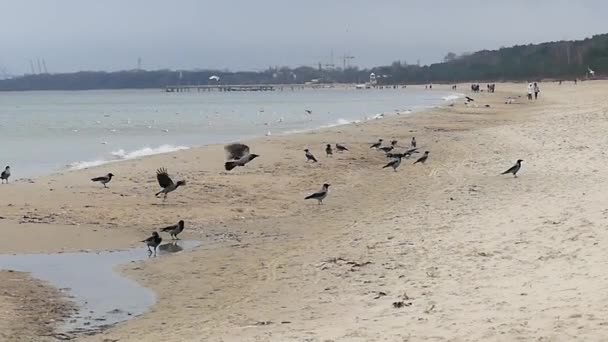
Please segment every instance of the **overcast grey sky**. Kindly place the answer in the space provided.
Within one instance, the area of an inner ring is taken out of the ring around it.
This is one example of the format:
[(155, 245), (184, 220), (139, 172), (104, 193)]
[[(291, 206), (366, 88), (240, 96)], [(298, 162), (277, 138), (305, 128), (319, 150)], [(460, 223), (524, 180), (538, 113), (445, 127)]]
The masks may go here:
[(571, 1), (563, 0), (424, 0), (417, 1), (377, 0), (145, 0), (0, 0), (0, 66), (15, 74), (30, 72), (29, 59), (44, 58), (50, 72), (86, 70), (118, 70), (135, 68), (139, 56), (145, 69), (220, 68), (256, 70), (277, 65), (315, 65), (319, 62), (329, 63), (332, 49), (335, 64), (342, 64), (340, 56), (349, 53), (356, 57), (351, 63), (361, 66), (388, 64), (395, 60), (405, 60), (412, 63), (419, 59), (424, 64), (440, 61), (449, 50), (458, 53), (513, 45), (565, 39), (578, 39), (594, 34), (608, 32), (608, 0)]

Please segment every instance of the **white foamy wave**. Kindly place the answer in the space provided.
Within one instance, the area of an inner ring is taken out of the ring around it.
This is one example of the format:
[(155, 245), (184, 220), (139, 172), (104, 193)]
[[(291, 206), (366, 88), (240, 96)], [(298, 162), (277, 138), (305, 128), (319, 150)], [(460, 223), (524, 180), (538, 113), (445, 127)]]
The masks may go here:
[(161, 145), (161, 146), (154, 148), (146, 147), (128, 152), (123, 149), (116, 150), (111, 152), (111, 158), (105, 159), (101, 159), (90, 161), (83, 161), (71, 163), (68, 168), (75, 170), (89, 168), (123, 160), (129, 160), (154, 155), (168, 153), (188, 149), (190, 148), (185, 146)]
[(464, 94), (451, 94), (453, 95), (448, 95), (441, 98), (445, 101), (453, 101), (458, 99), (464, 97)]
[(322, 129), (335, 127), (344, 125), (360, 123), (362, 121), (360, 120), (349, 120), (341, 118), (339, 118), (334, 122), (316, 127), (317, 128), (311, 128), (297, 129), (284, 131), (282, 134), (285, 135), (295, 134), (302, 133), (310, 132), (318, 129)]

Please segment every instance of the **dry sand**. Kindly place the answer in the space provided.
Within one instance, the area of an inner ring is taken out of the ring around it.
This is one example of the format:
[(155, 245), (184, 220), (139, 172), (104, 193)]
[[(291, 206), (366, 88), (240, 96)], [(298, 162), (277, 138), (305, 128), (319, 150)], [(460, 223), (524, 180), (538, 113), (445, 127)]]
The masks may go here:
[[(304, 134), (257, 139), (248, 143), (261, 158), (228, 174), (222, 171), (223, 146), (212, 146), (45, 177), (2, 186), (1, 228), (4, 241), (0, 252), (31, 252), (61, 250), (124, 248), (145, 237), (154, 229), (184, 218), (187, 225), (183, 238), (203, 240), (203, 245), (195, 250), (124, 267), (123, 272), (158, 293), (158, 303), (147, 314), (82, 341), (426, 341), (530, 341), (599, 341), (608, 335), (607, 255), (603, 247), (608, 243), (605, 174), (608, 121), (608, 82), (584, 82), (577, 85), (542, 84), (541, 99), (530, 103), (521, 96), (512, 104), (504, 104), (506, 97), (524, 93), (525, 84), (498, 84), (496, 93), (475, 95), (477, 107), (465, 107), (461, 100), (451, 107)], [(431, 154), (426, 165), (412, 165), (413, 160), (404, 161), (398, 172), (381, 168), (386, 158), (368, 147), (379, 138), (396, 139), (406, 146), (413, 135)], [(186, 178), (188, 185), (170, 194), (166, 204), (152, 195), (158, 190), (153, 171), (164, 165), (175, 178)], [(302, 199), (326, 182), (333, 184), (324, 206)], [(326, 158), (323, 152), (324, 143), (344, 142), (352, 151)], [(106, 190), (90, 182), (88, 178), (110, 172), (117, 176)], [(525, 161), (519, 178), (499, 175), (519, 158)], [(33, 238), (44, 235), (44, 243), (21, 237), (19, 221), (37, 222), (25, 230)], [(321, 162), (307, 165), (302, 150), (309, 146)]]

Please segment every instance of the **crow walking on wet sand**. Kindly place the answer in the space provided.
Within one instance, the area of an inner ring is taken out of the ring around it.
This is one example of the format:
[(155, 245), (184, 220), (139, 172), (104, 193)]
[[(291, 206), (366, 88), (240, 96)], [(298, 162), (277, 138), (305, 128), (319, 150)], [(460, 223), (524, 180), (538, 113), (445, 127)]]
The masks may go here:
[(402, 157), (401, 155), (397, 154), (394, 159), (384, 166), (383, 167), (383, 168), (392, 167), (395, 172), (396, 172), (401, 163)]
[(317, 160), (314, 156), (309, 150), (310, 149), (305, 149), (305, 155), (307, 159), (307, 163), (309, 161), (317, 162)]
[(382, 146), (383, 139), (379, 139), (378, 142), (371, 145), (370, 148), (380, 148), (381, 144)]
[(305, 197), (306, 201), (308, 199), (315, 199), (317, 200), (319, 205), (321, 205), (323, 201), (327, 196), (329, 191), (330, 184), (325, 183), (320, 191)]
[(244, 166), (259, 156), (260, 155), (250, 153), (250, 150), (248, 146), (243, 144), (238, 143), (234, 143), (226, 146), (224, 148), (227, 154), (229, 160), (225, 164), (225, 168), (228, 172), (238, 166)]
[(333, 156), (333, 152), (332, 148), (330, 144), (327, 144), (326, 146), (325, 153), (326, 151), (326, 156), (329, 157)]
[(2, 182), (2, 184), (5, 180), (7, 184), (8, 182), (8, 180), (11, 175), (10, 166), (6, 166), (4, 171), (0, 174), (0, 182)]
[(104, 188), (107, 188), (106, 184), (110, 182), (114, 176), (112, 173), (108, 173), (107, 175), (99, 177), (92, 178), (91, 181), (96, 182), (103, 184)]
[(157, 179), (160, 186), (163, 189), (154, 195), (157, 197), (161, 194), (165, 194), (163, 200), (166, 200), (168, 193), (173, 191), (177, 189), (178, 187), (186, 184), (185, 180), (181, 180), (176, 183), (174, 183), (168, 174), (165, 168), (161, 168), (157, 170)]
[(184, 230), (184, 221), (180, 220), (176, 225), (172, 225), (161, 229), (162, 232), (169, 232), (172, 239), (178, 240), (180, 239), (176, 236), (179, 234)]
[(424, 164), (427, 160), (430, 152), (429, 151), (425, 151), (424, 155), (414, 162), (414, 164), (420, 163)]
[(515, 178), (517, 178), (517, 174), (519, 170), (520, 170), (522, 165), (520, 164), (524, 161), (520, 159), (519, 158), (516, 162), (517, 163), (501, 174), (513, 174)]
[(336, 144), (336, 149), (338, 152), (349, 151), (348, 148), (341, 144)]
[(150, 248), (151, 246), (154, 250), (154, 254), (156, 257), (157, 247), (161, 244), (162, 240), (162, 239), (157, 232), (153, 232), (151, 237), (141, 241), (142, 242), (146, 243), (148, 250), (149, 254), (152, 254), (152, 250)]

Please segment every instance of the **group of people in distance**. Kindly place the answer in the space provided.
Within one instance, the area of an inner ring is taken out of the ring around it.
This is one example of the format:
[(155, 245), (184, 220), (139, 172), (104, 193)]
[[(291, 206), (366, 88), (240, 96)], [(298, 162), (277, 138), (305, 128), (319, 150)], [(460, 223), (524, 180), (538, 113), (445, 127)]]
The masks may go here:
[(538, 95), (540, 91), (540, 89), (537, 83), (538, 82), (530, 82), (527, 87), (527, 96), (528, 100), (532, 100), (534, 96), (535, 101), (537, 98), (538, 100)]

